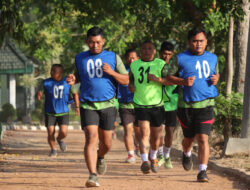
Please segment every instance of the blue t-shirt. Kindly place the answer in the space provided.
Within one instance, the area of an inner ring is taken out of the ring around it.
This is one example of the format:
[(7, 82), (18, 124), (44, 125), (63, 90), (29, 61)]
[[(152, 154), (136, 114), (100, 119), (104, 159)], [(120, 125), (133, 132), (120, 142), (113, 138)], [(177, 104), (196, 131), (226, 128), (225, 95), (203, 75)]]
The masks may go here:
[[(129, 91), (128, 86), (129, 85), (124, 85), (118, 84), (118, 91), (117, 96), (119, 103), (129, 103), (133, 102), (133, 96), (134, 94)], [(130, 69), (129, 68), (126, 64), (125, 66), (128, 73)]]
[(189, 87), (190, 86), (182, 86), (184, 94), (184, 101), (189, 102), (196, 102), (211, 98), (215, 98), (218, 94), (216, 86), (212, 84), (211, 80), (211, 76), (216, 74), (217, 57), (216, 55), (206, 51), (201, 55), (193, 55), (190, 51), (186, 51), (177, 55), (178, 60), (179, 72), (180, 77), (185, 79), (189, 77), (195, 76), (195, 79), (193, 85)]
[(103, 63), (107, 63), (115, 71), (116, 63), (116, 53), (104, 50), (99, 54), (91, 54), (90, 51), (83, 52), (75, 56), (76, 69), (77, 68), (81, 85), (80, 88), (80, 102), (100, 102), (109, 100), (115, 97), (115, 93), (117, 84), (114, 78), (103, 71)]
[(45, 79), (43, 82), (44, 91), (45, 95), (45, 112), (48, 113), (58, 114), (59, 113), (65, 113), (69, 112), (68, 104), (70, 103), (69, 96), (70, 92), (70, 88), (71, 86), (66, 82), (66, 78), (64, 76), (63, 79), (59, 81), (56, 81), (51, 78)]

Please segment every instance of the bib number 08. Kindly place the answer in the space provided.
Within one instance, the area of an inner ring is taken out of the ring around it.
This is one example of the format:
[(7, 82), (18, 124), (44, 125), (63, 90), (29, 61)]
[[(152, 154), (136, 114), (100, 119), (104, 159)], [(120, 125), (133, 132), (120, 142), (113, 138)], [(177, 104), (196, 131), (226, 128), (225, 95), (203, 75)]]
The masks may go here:
[(89, 59), (87, 62), (87, 71), (90, 78), (94, 78), (95, 76), (99, 78), (101, 78), (103, 75), (102, 64), (103, 66), (102, 61), (101, 59), (97, 59), (96, 58), (95, 63), (93, 59)]

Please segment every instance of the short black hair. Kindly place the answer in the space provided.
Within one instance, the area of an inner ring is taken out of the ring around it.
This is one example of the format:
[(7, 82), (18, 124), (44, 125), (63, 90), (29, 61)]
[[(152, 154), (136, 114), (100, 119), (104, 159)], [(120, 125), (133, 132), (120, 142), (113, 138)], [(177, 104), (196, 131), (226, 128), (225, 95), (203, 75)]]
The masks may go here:
[(57, 67), (62, 69), (63, 71), (63, 66), (60, 64), (54, 64), (51, 66), (51, 70), (53, 67)]
[(189, 40), (196, 35), (200, 33), (203, 33), (207, 39), (207, 33), (206, 33), (204, 28), (202, 27), (195, 27), (189, 31), (188, 34), (188, 40)]
[(127, 49), (125, 53), (125, 58), (130, 54), (128, 53), (135, 52), (137, 55), (137, 51), (135, 49), (131, 48), (129, 49)]
[(141, 47), (145, 44), (149, 43), (153, 45), (155, 49), (155, 44), (150, 40), (145, 40), (141, 45)]
[(96, 36), (101, 35), (103, 39), (104, 37), (104, 32), (102, 28), (95, 26), (91, 28), (87, 31), (87, 38), (89, 38), (91, 36)]
[(164, 50), (170, 51), (174, 51), (174, 46), (171, 42), (167, 41), (164, 41), (161, 45), (160, 51), (166, 51)]

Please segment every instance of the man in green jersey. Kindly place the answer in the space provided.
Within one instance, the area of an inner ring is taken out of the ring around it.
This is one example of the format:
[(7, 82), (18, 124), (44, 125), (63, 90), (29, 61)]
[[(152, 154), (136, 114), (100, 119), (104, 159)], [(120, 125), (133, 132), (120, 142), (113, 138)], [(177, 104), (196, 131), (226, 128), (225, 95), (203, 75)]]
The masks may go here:
[(214, 119), (213, 107), (215, 102), (214, 99), (218, 94), (216, 87), (219, 77), (217, 59), (216, 55), (205, 50), (207, 45), (207, 35), (203, 28), (197, 27), (188, 32), (188, 41), (189, 49), (177, 55), (177, 62), (171, 69), (167, 78), (172, 82), (180, 86), (179, 90), (178, 115), (179, 120), (182, 127), (184, 138), (182, 143), (183, 147), (183, 155), (182, 162), (183, 168), (187, 171), (191, 169), (193, 165), (191, 152), (194, 140), (197, 140), (198, 144), (198, 152), (199, 172), (197, 176), (197, 181), (202, 182), (208, 182), (208, 178), (206, 173), (209, 156), (209, 145), (208, 140), (210, 132)]
[[(130, 81), (125, 67), (120, 57), (113, 52), (102, 49), (105, 43), (104, 33), (102, 29), (98, 27), (93, 27), (87, 31), (87, 38), (86, 42), (90, 50), (76, 54), (75, 60), (77, 71), (75, 75), (71, 74), (68, 76), (67, 80), (69, 84), (73, 84), (76, 82), (81, 82), (80, 91), (80, 102), (81, 126), (85, 133), (86, 142), (84, 148), (84, 155), (90, 176), (86, 183), (86, 187), (93, 187), (100, 186), (98, 182), (97, 174), (103, 174), (106, 172), (107, 166), (104, 156), (107, 154), (111, 147), (112, 141), (112, 132), (116, 115), (116, 104), (115, 100), (116, 92), (116, 86), (117, 82), (126, 85)], [(99, 140), (99, 148), (97, 152), (97, 144)]]
[[(176, 125), (177, 113), (177, 106), (178, 98), (177, 85), (169, 85), (164, 87), (164, 99), (165, 121), (165, 130), (166, 134), (164, 139), (163, 133), (162, 135), (158, 151), (158, 163), (160, 167), (164, 162), (164, 168), (169, 169), (173, 167), (171, 162), (170, 155), (171, 148), (173, 139), (173, 130)], [(161, 50), (160, 48), (159, 54), (161, 59), (164, 60), (167, 65), (168, 69), (170, 69), (172, 63), (174, 62), (171, 59), (174, 53), (174, 45), (168, 41), (164, 41), (161, 45)], [(149, 76), (149, 80), (153, 80), (157, 81), (159, 79), (154, 76)], [(165, 140), (165, 145), (163, 148), (163, 144)]]
[[(138, 124), (140, 128), (141, 135), (140, 144), (140, 150), (142, 163), (141, 166), (141, 171), (145, 174), (150, 173), (150, 167), (152, 171), (156, 173), (159, 169), (157, 157), (157, 153), (160, 141), (160, 138), (162, 130), (162, 125), (164, 121), (164, 109), (163, 92), (163, 88), (162, 84), (153, 81), (149, 81), (148, 75), (151, 74), (155, 75), (156, 77), (160, 77), (165, 78), (167, 74), (164, 61), (160, 59), (154, 58), (156, 52), (154, 44), (150, 41), (145, 41), (142, 45), (140, 51), (141, 55), (141, 59), (133, 62), (130, 67), (130, 81), (129, 88), (131, 92), (134, 92), (134, 96), (133, 98), (135, 109), (136, 119), (138, 120)], [(149, 149), (151, 146), (150, 154), (149, 158), (151, 163), (151, 168), (148, 158)]]

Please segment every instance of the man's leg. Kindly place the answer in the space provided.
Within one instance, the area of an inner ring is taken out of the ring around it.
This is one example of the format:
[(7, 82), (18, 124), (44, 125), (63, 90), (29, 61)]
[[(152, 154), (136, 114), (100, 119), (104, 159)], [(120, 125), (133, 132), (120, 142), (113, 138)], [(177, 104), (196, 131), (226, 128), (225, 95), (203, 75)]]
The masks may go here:
[(104, 158), (105, 154), (111, 149), (112, 143), (112, 130), (104, 130), (99, 128), (98, 130), (99, 138), (99, 143), (98, 158)]
[(165, 125), (163, 125), (162, 128), (162, 132), (160, 134), (160, 141), (158, 150), (157, 154), (158, 164), (160, 166), (165, 162), (164, 157), (164, 139), (163, 130)]
[(107, 166), (106, 161), (104, 158), (104, 157), (108, 152), (111, 148), (112, 144), (112, 133), (114, 126), (115, 125), (113, 125), (116, 118), (116, 115), (117, 111), (115, 107), (110, 107), (112, 108), (108, 108), (101, 110), (98, 111), (100, 118), (100, 122), (98, 130), (99, 138), (98, 161), (97, 159), (97, 171), (99, 174), (103, 174), (106, 172)]
[(89, 125), (85, 127), (84, 126), (85, 138), (86, 140), (84, 148), (84, 154), (86, 163), (90, 174), (96, 174), (96, 170), (97, 156), (97, 152), (98, 134), (98, 126), (96, 125)]
[(199, 164), (203, 164), (207, 165), (208, 164), (209, 156), (209, 150), (208, 135), (204, 134), (197, 134), (196, 137), (198, 144), (198, 156)]
[(85, 127), (84, 126), (85, 138), (86, 140), (84, 148), (84, 155), (86, 163), (87, 166), (90, 174), (89, 179), (87, 180), (85, 185), (88, 187), (97, 187), (101, 185), (98, 183), (98, 179), (96, 170), (97, 158), (97, 152), (98, 134), (98, 126), (96, 125), (89, 125)]
[(59, 128), (59, 133), (57, 139), (57, 141), (60, 147), (61, 151), (65, 152), (67, 149), (67, 147), (64, 141), (62, 140), (67, 136), (68, 130), (68, 125), (60, 125)]
[(55, 136), (55, 126), (49, 126), (47, 127), (48, 139), (47, 137), (48, 141), (49, 145), (50, 145), (51, 151), (49, 155), (49, 156), (54, 157), (58, 156), (57, 155), (56, 147)]
[(148, 121), (143, 121), (139, 120), (138, 123), (138, 124), (140, 128), (140, 136), (141, 134), (140, 143), (140, 150), (142, 163), (141, 167), (141, 171), (146, 174), (149, 173), (150, 169), (149, 163), (148, 160), (148, 155), (150, 146), (149, 142), (150, 132), (150, 122)]
[(134, 146), (133, 129), (133, 123), (129, 123), (124, 126), (124, 140), (126, 148), (128, 152), (128, 159), (127, 157), (126, 162), (130, 162), (129, 163), (135, 162), (134, 151)]
[(158, 161), (157, 156), (157, 154), (160, 143), (162, 132), (163, 125), (162, 127), (162, 125), (159, 127), (150, 127), (150, 148), (151, 146), (150, 153), (151, 169), (153, 172), (157, 173), (159, 169)]

